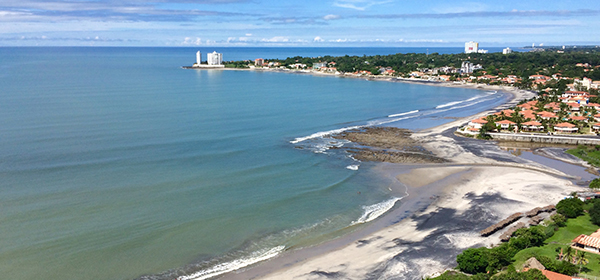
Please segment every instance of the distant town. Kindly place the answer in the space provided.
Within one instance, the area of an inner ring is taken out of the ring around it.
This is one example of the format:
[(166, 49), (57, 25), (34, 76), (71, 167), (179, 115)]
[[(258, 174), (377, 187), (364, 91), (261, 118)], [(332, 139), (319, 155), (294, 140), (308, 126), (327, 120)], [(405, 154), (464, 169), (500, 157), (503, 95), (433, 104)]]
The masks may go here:
[(399, 54), (384, 56), (369, 56), (319, 57), (315, 58), (295, 57), (283, 60), (258, 58), (251, 60), (223, 62), (221, 53), (214, 52), (207, 55), (206, 64), (202, 60), (200, 51), (196, 55), (196, 62), (191, 68), (243, 68), (257, 70), (290, 71), (305, 73), (359, 77), (371, 79), (394, 79), (421, 82), (446, 82), (458, 85), (496, 85), (536, 91), (540, 94), (533, 100), (525, 101), (516, 107), (474, 120), (458, 130), (461, 134), (482, 137), (489, 132), (553, 134), (575, 134), (592, 135), (600, 132), (600, 100), (597, 95), (600, 88), (600, 49), (570, 47), (538, 48), (532, 47), (529, 52), (514, 52), (509, 48), (503, 49), (502, 53), (490, 53), (480, 47), (478, 42), (471, 41), (465, 43), (464, 54)]

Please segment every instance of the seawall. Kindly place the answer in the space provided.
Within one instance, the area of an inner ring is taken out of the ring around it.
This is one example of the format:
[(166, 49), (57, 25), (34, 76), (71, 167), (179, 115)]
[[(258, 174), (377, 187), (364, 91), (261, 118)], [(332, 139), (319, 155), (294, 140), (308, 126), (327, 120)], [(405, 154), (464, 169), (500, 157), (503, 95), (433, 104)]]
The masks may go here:
[(591, 136), (583, 136), (541, 135), (535, 135), (537, 134), (530, 135), (520, 134), (498, 133), (488, 133), (494, 140), (503, 141), (530, 142), (542, 143), (557, 144), (584, 145), (600, 145), (600, 138)]

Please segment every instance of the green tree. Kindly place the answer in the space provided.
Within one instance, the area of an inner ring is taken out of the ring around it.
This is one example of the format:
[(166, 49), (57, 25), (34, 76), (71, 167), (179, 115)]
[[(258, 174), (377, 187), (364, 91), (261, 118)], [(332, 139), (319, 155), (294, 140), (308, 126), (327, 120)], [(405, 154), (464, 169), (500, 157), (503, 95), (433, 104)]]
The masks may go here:
[(489, 254), (486, 247), (480, 248), (471, 248), (464, 251), (457, 256), (458, 269), (468, 274), (486, 273), (489, 265), (489, 260), (488, 262)]
[(564, 227), (566, 224), (567, 219), (562, 215), (560, 214), (555, 214), (551, 216), (551, 218), (555, 225), (559, 227)]
[(523, 272), (520, 273), (515, 271), (511, 271), (504, 273), (499, 274), (490, 278), (493, 280), (545, 280), (549, 279), (545, 276), (543, 274), (540, 270), (536, 269), (530, 269), (529, 271)]
[(568, 261), (569, 263), (573, 263), (574, 261), (573, 262), (575, 254), (575, 253), (574, 249), (570, 246), (568, 246), (565, 251), (564, 256), (564, 260)]
[(594, 199), (594, 202), (589, 212), (591, 222), (596, 225), (600, 225), (600, 199)]
[[(600, 187), (600, 179), (598, 178), (596, 178), (592, 180), (589, 185), (589, 188), (595, 189), (599, 189)], [(597, 150), (598, 150), (597, 146), (596, 149)]]
[(589, 263), (589, 259), (586, 257), (585, 252), (581, 251), (578, 251), (576, 255), (576, 265), (579, 265), (579, 272), (581, 272), (583, 266)]
[(577, 266), (569, 262), (564, 260), (562, 261), (557, 261), (550, 258), (546, 256), (536, 256), (536, 259), (548, 270), (559, 273), (567, 275), (573, 275), (577, 274), (578, 271)]
[(563, 215), (568, 218), (574, 218), (579, 216), (583, 214), (583, 202), (579, 199), (575, 197), (572, 198), (564, 199), (559, 202), (556, 206), (557, 211), (558, 213)]

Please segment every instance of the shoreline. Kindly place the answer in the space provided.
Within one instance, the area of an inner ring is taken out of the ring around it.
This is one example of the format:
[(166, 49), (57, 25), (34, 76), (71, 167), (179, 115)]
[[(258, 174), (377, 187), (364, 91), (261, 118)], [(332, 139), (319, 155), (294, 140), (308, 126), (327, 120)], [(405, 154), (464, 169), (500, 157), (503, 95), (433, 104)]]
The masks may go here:
[(345, 78), (362, 79), (370, 81), (379, 81), (394, 82), (432, 86), (443, 87), (463, 88), (480, 90), (503, 91), (511, 94), (514, 96), (513, 92), (527, 92), (532, 93), (535, 97), (535, 92), (516, 88), (512, 86), (504, 85), (492, 85), (472, 83), (453, 82), (439, 81), (435, 81), (413, 78), (392, 77), (388, 76), (372, 75), (366, 76), (362, 75), (344, 74), (326, 73), (318, 71), (308, 70), (277, 69), (265, 68), (229, 68), (225, 67), (221, 68), (205, 68), (207, 69), (187, 67), (182, 66), (183, 69), (204, 70), (214, 70), (237, 71), (251, 71), (264, 72), (281, 73), (330, 77)]
[[(274, 258), (250, 267), (222, 275), (219, 279), (328, 279), (332, 278), (361, 279), (374, 277), (419, 279), (439, 273), (455, 265), (455, 256), (466, 248), (477, 245), (499, 244), (501, 231), (488, 237), (479, 237), (478, 231), (518, 211), (524, 211), (554, 203), (572, 191), (579, 189), (571, 180), (572, 176), (543, 165), (525, 161), (504, 162), (497, 159), (472, 153), (464, 146), (473, 145), (447, 136), (455, 127), (493, 111), (501, 110), (515, 105), (521, 100), (536, 96), (533, 92), (510, 87), (444, 83), (416, 83), (424, 85), (471, 88), (482, 90), (496, 90), (506, 92), (512, 96), (507, 102), (488, 110), (433, 127), (416, 131), (410, 136), (439, 158), (451, 159), (451, 163), (433, 164), (407, 164), (377, 163), (373, 169), (383, 177), (390, 179), (390, 190), (397, 193), (406, 192), (407, 196), (401, 199), (400, 205), (363, 227), (338, 238), (311, 247), (287, 251)], [(447, 239), (446, 253), (442, 256), (438, 252), (439, 248), (426, 247), (427, 242), (440, 242), (440, 238)], [(494, 142), (488, 142), (486, 146), (499, 148)], [(469, 226), (456, 227), (453, 223), (458, 222)], [(475, 145), (472, 149), (484, 149)], [(486, 213), (481, 216), (475, 212)], [(376, 79), (387, 81), (392, 79)], [(506, 185), (511, 186), (507, 191)]]

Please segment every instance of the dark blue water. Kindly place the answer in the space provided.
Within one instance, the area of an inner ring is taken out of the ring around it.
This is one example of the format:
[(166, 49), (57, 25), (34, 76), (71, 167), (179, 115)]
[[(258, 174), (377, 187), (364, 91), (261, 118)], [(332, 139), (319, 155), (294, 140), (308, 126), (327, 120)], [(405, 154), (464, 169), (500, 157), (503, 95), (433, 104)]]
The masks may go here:
[[(274, 256), (283, 250), (315, 244), (373, 219), (389, 210), (397, 200), (369, 170), (369, 166), (326, 148), (341, 144), (330, 139), (327, 132), (355, 126), (384, 124), (413, 128), (425, 128), (447, 121), (444, 117), (461, 115), (503, 102), (505, 95), (465, 89), (435, 87), (354, 79), (252, 71), (184, 70), (179, 67), (193, 62), (196, 48), (0, 48), (0, 231), (0, 270), (5, 279), (131, 279), (144, 275), (159, 274), (193, 263), (201, 278)], [(232, 49), (219, 49), (226, 59), (285, 56), (294, 52), (300, 55), (382, 53), (393, 49), (327, 49), (328, 53), (318, 49)], [(358, 171), (347, 169), (348, 165), (361, 165)], [(420, 112), (393, 117), (387, 117), (416, 110)]]

